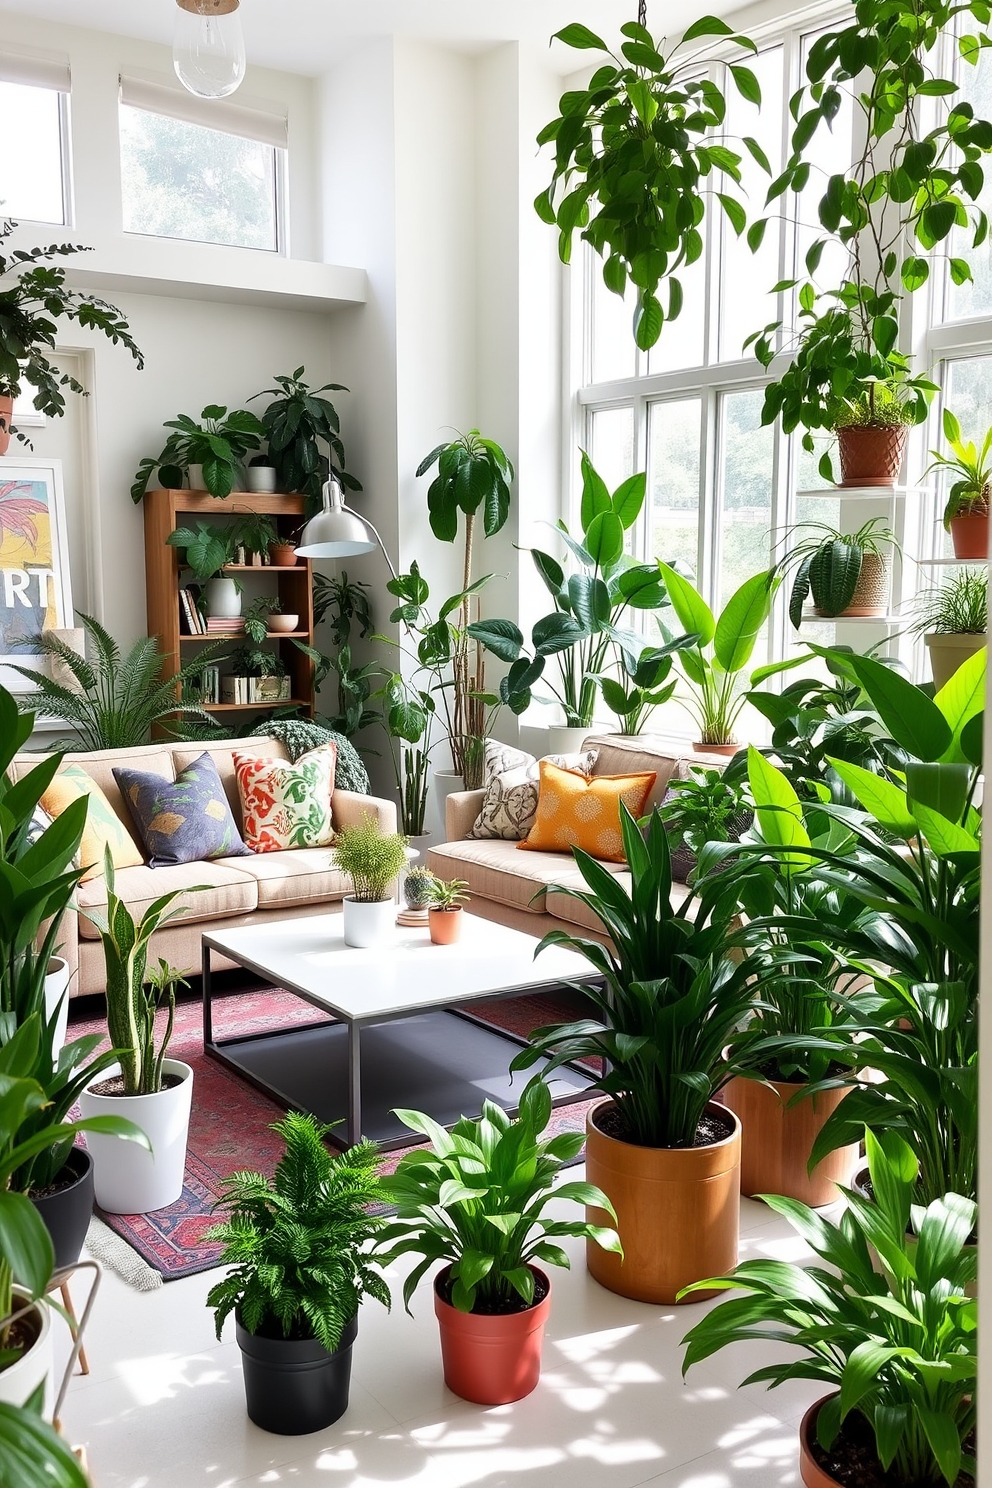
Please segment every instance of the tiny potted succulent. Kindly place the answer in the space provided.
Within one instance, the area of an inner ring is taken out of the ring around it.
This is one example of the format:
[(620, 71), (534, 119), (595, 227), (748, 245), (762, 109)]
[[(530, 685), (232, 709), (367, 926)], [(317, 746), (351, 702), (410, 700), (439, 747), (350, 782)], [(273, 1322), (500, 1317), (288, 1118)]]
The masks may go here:
[(923, 636), (928, 651), (935, 688), (939, 691), (951, 678), (966, 659), (986, 646), (988, 615), (988, 575), (984, 569), (956, 571), (939, 586), (918, 595), (914, 603), (915, 616), (913, 629)]
[(933, 460), (926, 473), (935, 470), (946, 471), (957, 477), (950, 488), (943, 515), (943, 525), (952, 538), (955, 557), (962, 559), (984, 559), (988, 558), (989, 499), (992, 473), (992, 427), (987, 431), (980, 449), (972, 442), (964, 443), (958, 419), (948, 408), (943, 411), (943, 433), (952, 453), (948, 456), (932, 449)]
[(782, 571), (797, 564), (789, 605), (790, 618), (795, 629), (801, 628), (805, 601), (811, 594), (816, 615), (826, 618), (845, 617), (870, 617), (884, 614), (889, 603), (890, 575), (887, 550), (898, 546), (895, 535), (881, 517), (873, 517), (854, 533), (843, 533), (822, 523), (805, 523), (800, 526), (812, 529), (812, 534), (791, 548), (781, 562)]
[(191, 489), (206, 490), (215, 498), (227, 498), (237, 487), (244, 458), (251, 451), (257, 449), (266, 432), (264, 425), (253, 413), (245, 410), (229, 410), (221, 405), (209, 405), (202, 410), (200, 424), (183, 414), (163, 426), (172, 430), (158, 458), (146, 457), (141, 460), (130, 493), (136, 505), (143, 499), (152, 476), (157, 472), (161, 485), (171, 489), (181, 489), (184, 472), (188, 477)]
[(259, 454), (250, 460), (246, 469), (246, 487), (249, 492), (263, 494), (270, 494), (275, 493), (277, 486), (277, 470), (271, 457), (267, 454)]
[(462, 1117), (449, 1132), (423, 1113), (404, 1109), (394, 1112), (405, 1125), (431, 1142), (403, 1155), (394, 1173), (381, 1181), (386, 1198), (396, 1206), (396, 1219), (382, 1230), (383, 1264), (411, 1254), (420, 1258), (403, 1282), (406, 1309), (423, 1276), (440, 1262), (443, 1266), (433, 1277), (435, 1313), (439, 1321), (444, 1378), (449, 1388), (464, 1399), (487, 1405), (507, 1404), (530, 1393), (539, 1381), (544, 1328), (551, 1306), (551, 1282), (535, 1262), (568, 1267), (568, 1257), (556, 1242), (559, 1237), (574, 1235), (620, 1255), (620, 1241), (614, 1228), (580, 1219), (553, 1219), (544, 1212), (548, 1203), (579, 1202), (615, 1218), (608, 1198), (592, 1184), (578, 1181), (554, 1187), (561, 1166), (578, 1156), (584, 1140), (580, 1132), (566, 1132), (542, 1140), (551, 1117), (552, 1101), (548, 1087), (537, 1077), (523, 1090), (517, 1121), (488, 1099), (478, 1120)]
[(374, 945), (388, 937), (395, 911), (394, 896), (396, 881), (407, 860), (407, 840), (401, 833), (384, 833), (375, 817), (367, 812), (362, 822), (341, 828), (336, 837), (333, 855), (335, 867), (352, 879), (353, 893), (343, 899), (343, 934), (346, 945), (360, 948)]
[[(185, 911), (174, 903), (187, 890), (167, 892), (152, 903), (137, 924), (125, 902), (116, 894), (113, 861), (108, 847), (105, 857), (107, 907), (105, 915), (88, 909), (82, 911), (99, 932), (105, 957), (107, 1024), (118, 1061), (98, 1079), (90, 1082), (78, 1098), (84, 1118), (106, 1115), (131, 1118), (150, 1140), (151, 1152), (114, 1136), (91, 1136), (97, 1204), (108, 1213), (147, 1213), (174, 1203), (182, 1194), (194, 1071), (184, 1062), (166, 1057), (174, 1026), (176, 988), (187, 985), (179, 972), (162, 960), (151, 971), (147, 967), (148, 943), (161, 926)], [(156, 1049), (156, 1017), (161, 1007), (166, 1007), (166, 1026)]]
[(438, 945), (449, 945), (458, 941), (461, 931), (463, 906), (468, 900), (466, 882), (458, 879), (447, 881), (437, 878), (432, 888), (428, 908), (428, 919), (431, 941)]
[(286, 1144), (271, 1181), (262, 1173), (237, 1172), (224, 1181), (219, 1203), (229, 1214), (207, 1237), (225, 1246), (219, 1262), (232, 1268), (208, 1293), (207, 1304), (214, 1309), (217, 1339), (229, 1314), (235, 1313), (237, 1340), (241, 1350), (248, 1416), (262, 1429), (282, 1435), (308, 1434), (325, 1428), (344, 1415), (349, 1399), (352, 1348), (357, 1335), (359, 1306), (367, 1295), (390, 1307), (390, 1292), (366, 1248), (385, 1222), (369, 1210), (384, 1199), (376, 1171), (379, 1155), (376, 1145), (365, 1141), (333, 1157), (323, 1143), (330, 1129), (309, 1115), (292, 1112), (271, 1127)]
[(432, 904), (434, 891), (439, 882), (436, 875), (429, 869), (423, 866), (413, 866), (405, 876), (403, 884), (404, 899), (408, 909), (427, 912)]

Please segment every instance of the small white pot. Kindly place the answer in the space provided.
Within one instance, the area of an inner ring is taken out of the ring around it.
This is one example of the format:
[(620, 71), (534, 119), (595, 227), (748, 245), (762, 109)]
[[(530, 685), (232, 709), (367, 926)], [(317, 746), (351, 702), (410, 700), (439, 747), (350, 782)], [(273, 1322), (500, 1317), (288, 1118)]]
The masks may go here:
[(202, 464), (190, 464), (187, 469), (188, 486), (190, 490), (202, 490), (206, 489), (204, 479)]
[(234, 578), (221, 575), (213, 578), (206, 584), (206, 594), (209, 617), (236, 618), (242, 614), (242, 597)]
[(58, 1015), (52, 1054), (57, 1056), (65, 1042), (69, 1001), (68, 990), (71, 975), (69, 965), (64, 959), (56, 957), (50, 960), (44, 984), (46, 1019), (50, 1021), (57, 1010)]
[(375, 946), (392, 937), (396, 913), (396, 903), (392, 900), (368, 902), (358, 900), (352, 897), (345, 897), (343, 901), (343, 932), (345, 944), (355, 948), (366, 948)]
[(568, 754), (580, 752), (585, 740), (593, 730), (585, 727), (580, 728), (564, 727), (548, 727), (548, 752), (554, 754)]
[[(81, 1094), (79, 1104), (82, 1117), (110, 1115), (130, 1119), (145, 1133), (151, 1144), (152, 1152), (119, 1137), (88, 1133), (85, 1141), (93, 1157), (96, 1202), (105, 1212), (126, 1214), (151, 1212), (174, 1203), (182, 1195), (194, 1071), (182, 1061), (166, 1058), (162, 1072), (182, 1076), (180, 1084), (154, 1094), (132, 1096), (95, 1094), (90, 1087)], [(97, 1084), (120, 1073), (120, 1067), (114, 1064), (96, 1079)]]
[[(40, 1332), (34, 1344), (12, 1365), (0, 1372), (0, 1402), (17, 1406), (24, 1405), (40, 1384), (44, 1384), (44, 1397), (43, 1412), (45, 1419), (50, 1421), (53, 1407), (52, 1376), (54, 1366), (50, 1308), (43, 1303), (35, 1303), (35, 1310), (40, 1320)], [(14, 1287), (14, 1311), (18, 1310), (27, 1296), (20, 1288)]]
[(246, 487), (249, 492), (269, 494), (276, 492), (276, 469), (272, 466), (256, 466), (248, 465), (245, 471)]

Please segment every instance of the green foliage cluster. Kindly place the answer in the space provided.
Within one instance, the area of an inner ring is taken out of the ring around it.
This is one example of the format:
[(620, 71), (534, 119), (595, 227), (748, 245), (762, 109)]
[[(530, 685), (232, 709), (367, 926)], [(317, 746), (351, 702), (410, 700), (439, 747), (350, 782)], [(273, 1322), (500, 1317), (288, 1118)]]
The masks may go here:
[(132, 500), (137, 504), (143, 499), (152, 476), (157, 472), (162, 486), (174, 489), (181, 488), (183, 477), (192, 463), (202, 465), (205, 487), (215, 498), (226, 498), (236, 488), (246, 455), (258, 448), (267, 430), (254, 414), (246, 410), (230, 410), (220, 405), (209, 405), (202, 410), (200, 423), (183, 414), (165, 422), (164, 427), (172, 430), (158, 458), (144, 457), (140, 462), (131, 491)]
[(332, 576), (313, 572), (314, 627), (327, 620), (336, 654), (327, 656), (318, 652), (317, 677), (322, 682), (332, 671), (336, 677), (337, 710), (329, 721), (333, 729), (350, 739), (360, 732), (381, 722), (381, 714), (369, 705), (380, 672), (375, 663), (353, 664), (352, 634), (356, 630), (358, 639), (367, 640), (372, 634), (374, 621), (367, 583), (350, 581), (347, 571)]
[(322, 485), (332, 475), (348, 490), (362, 490), (361, 483), (345, 469), (345, 450), (340, 435), (340, 420), (334, 405), (321, 394), (330, 391), (349, 391), (342, 385), (333, 382), (314, 389), (305, 381), (305, 366), (299, 366), (292, 374), (274, 377), (275, 386), (253, 397), (271, 397), (261, 417), (262, 431), (267, 438), (269, 457), (277, 472), (277, 484), (280, 490), (301, 493), (307, 497), (306, 515), (311, 516), (320, 508)]
[(407, 839), (400, 833), (385, 833), (374, 816), (367, 812), (361, 823), (343, 827), (336, 834), (333, 856), (335, 866), (352, 879), (355, 898), (362, 902), (384, 902), (392, 896), (392, 888), (406, 861)]
[(747, 791), (739, 780), (727, 779), (724, 772), (716, 768), (691, 766), (687, 778), (673, 781), (659, 811), (672, 839), (697, 856), (708, 843), (716, 841), (725, 842), (733, 840), (748, 826), (752, 815)]
[(932, 462), (925, 474), (936, 469), (957, 476), (950, 487), (943, 517), (944, 528), (947, 532), (954, 517), (965, 515), (989, 515), (989, 486), (992, 481), (992, 427), (986, 431), (980, 450), (973, 441), (964, 442), (958, 419), (949, 408), (944, 408), (942, 418), (943, 434), (950, 448), (950, 456), (931, 449)]
[(947, 579), (939, 587), (920, 593), (915, 602), (914, 630), (921, 633), (986, 635), (988, 623), (988, 574), (984, 569), (960, 570)]

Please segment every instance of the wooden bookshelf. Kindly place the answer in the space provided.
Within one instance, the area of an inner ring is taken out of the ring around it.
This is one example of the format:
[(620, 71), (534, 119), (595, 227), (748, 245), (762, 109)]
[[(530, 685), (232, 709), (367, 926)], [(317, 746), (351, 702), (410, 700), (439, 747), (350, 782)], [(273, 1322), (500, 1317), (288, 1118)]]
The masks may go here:
[[(180, 622), (180, 584), (182, 576), (180, 550), (166, 542), (171, 532), (197, 518), (219, 524), (252, 511), (272, 516), (282, 538), (296, 535), (304, 517), (304, 497), (299, 495), (234, 492), (222, 501), (201, 490), (149, 490), (144, 499), (147, 632), (158, 639), (163, 654), (178, 666), (196, 654), (197, 647), (216, 642), (240, 646), (248, 641), (243, 632), (190, 635), (183, 633)], [(271, 580), (265, 587), (268, 593), (279, 597), (283, 613), (299, 614), (301, 627), (292, 632), (270, 632), (266, 644), (284, 661), (291, 681), (290, 702), (209, 705), (209, 712), (263, 712), (276, 707), (297, 706), (314, 716), (314, 662), (293, 643), (297, 639), (313, 646), (314, 634), (311, 562), (302, 559), (295, 565), (229, 565), (225, 571)]]

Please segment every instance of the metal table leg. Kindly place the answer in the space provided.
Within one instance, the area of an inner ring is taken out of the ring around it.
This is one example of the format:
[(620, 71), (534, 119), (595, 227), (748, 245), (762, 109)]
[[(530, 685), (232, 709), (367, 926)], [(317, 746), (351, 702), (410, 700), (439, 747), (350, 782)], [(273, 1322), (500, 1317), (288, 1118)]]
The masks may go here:
[(202, 946), (202, 989), (203, 1011), (203, 1043), (205, 1048), (213, 1043), (212, 1022), (211, 987), (211, 948), (204, 942)]
[(362, 1134), (360, 1025), (353, 1021), (348, 1024), (348, 1100), (347, 1137), (348, 1145), (352, 1146), (361, 1141)]

